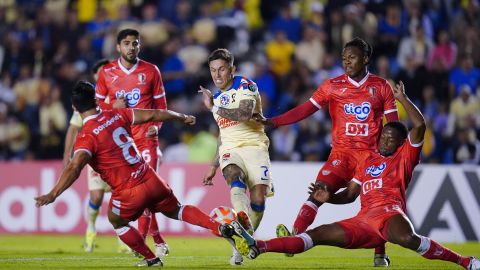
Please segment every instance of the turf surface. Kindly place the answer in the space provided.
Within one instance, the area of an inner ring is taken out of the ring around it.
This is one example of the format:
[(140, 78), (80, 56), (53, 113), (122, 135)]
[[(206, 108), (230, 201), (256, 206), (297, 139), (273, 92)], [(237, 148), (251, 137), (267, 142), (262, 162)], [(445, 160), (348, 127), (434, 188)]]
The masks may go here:
[[(262, 255), (254, 261), (245, 259), (245, 264), (241, 267), (235, 267), (228, 264), (231, 249), (227, 242), (222, 239), (214, 238), (196, 238), (166, 237), (170, 247), (170, 254), (165, 260), (165, 269), (298, 269), (377, 269), (372, 267), (373, 255), (373, 250), (346, 250), (330, 247), (316, 247), (306, 253), (297, 255), (291, 259), (279, 254)], [(100, 236), (97, 240), (98, 247), (91, 253), (83, 252), (81, 245), (83, 238), (79, 236), (57, 235), (29, 236), (1, 235), (0, 240), (0, 269), (133, 269), (132, 265), (139, 260), (130, 254), (116, 254), (117, 240), (111, 236)], [(463, 269), (458, 266), (447, 262), (426, 260), (413, 252), (394, 245), (388, 245), (387, 250), (392, 262), (390, 269)], [(462, 244), (447, 244), (446, 246), (465, 255), (480, 257), (480, 242)]]

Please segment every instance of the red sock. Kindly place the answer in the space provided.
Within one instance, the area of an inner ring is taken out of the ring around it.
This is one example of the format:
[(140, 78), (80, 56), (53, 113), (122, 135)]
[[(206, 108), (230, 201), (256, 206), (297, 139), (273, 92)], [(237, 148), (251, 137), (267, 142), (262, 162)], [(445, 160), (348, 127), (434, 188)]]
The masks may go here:
[(151, 219), (151, 215), (149, 210), (145, 209), (144, 213), (138, 218), (138, 230), (142, 236), (145, 241), (146, 238), (149, 230)]
[(269, 240), (265, 241), (257, 240), (257, 246), (261, 253), (266, 252), (274, 252), (292, 254), (300, 253), (305, 251), (305, 244), (302, 238), (297, 236), (292, 236), (288, 237), (284, 237), (276, 238)]
[(384, 245), (379, 246), (378, 245), (375, 249), (375, 254), (386, 254), (386, 243), (382, 244)]
[(154, 253), (150, 250), (148, 246), (146, 245), (144, 240), (140, 234), (135, 228), (127, 226), (116, 229), (115, 229), (115, 230), (120, 239), (133, 250), (144, 256), (147, 259), (152, 259), (156, 257)]
[(464, 257), (453, 251), (441, 245), (433, 240), (430, 239), (430, 246), (428, 250), (424, 253), (420, 255), (428, 259), (435, 260), (433, 259), (448, 261), (458, 264), (466, 268), (470, 262), (470, 258), (466, 257)]
[(149, 234), (153, 237), (154, 243), (158, 245), (159, 244), (165, 243), (165, 241), (161, 235), (159, 231), (159, 229), (157, 221), (154, 213), (152, 213), (151, 218), (149, 230)]
[(197, 208), (197, 207), (189, 205), (184, 205), (182, 208), (179, 218), (183, 221), (191, 224), (199, 226), (204, 228), (209, 229), (217, 236), (221, 236), (219, 229), (220, 223), (216, 221), (211, 218), (206, 214)]
[(295, 234), (299, 234), (305, 232), (310, 225), (312, 224), (315, 219), (318, 209), (318, 207), (313, 203), (309, 201), (306, 201), (302, 206), (298, 214), (293, 226), (293, 230), (292, 233)]

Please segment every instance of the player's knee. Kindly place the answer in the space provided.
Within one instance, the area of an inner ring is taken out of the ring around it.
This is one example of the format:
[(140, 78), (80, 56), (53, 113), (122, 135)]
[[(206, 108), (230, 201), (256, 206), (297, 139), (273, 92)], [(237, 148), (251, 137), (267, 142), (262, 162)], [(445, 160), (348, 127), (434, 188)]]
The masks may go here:
[(222, 173), (225, 179), (229, 184), (236, 179), (240, 178), (243, 179), (245, 178), (244, 175), (243, 171), (237, 165), (233, 164), (228, 164), (222, 171)]
[(394, 243), (402, 246), (403, 247), (411, 249), (415, 249), (419, 246), (420, 240), (420, 239), (416, 234), (412, 233), (404, 233), (406, 234), (402, 234), (396, 235), (394, 241), (391, 241)]

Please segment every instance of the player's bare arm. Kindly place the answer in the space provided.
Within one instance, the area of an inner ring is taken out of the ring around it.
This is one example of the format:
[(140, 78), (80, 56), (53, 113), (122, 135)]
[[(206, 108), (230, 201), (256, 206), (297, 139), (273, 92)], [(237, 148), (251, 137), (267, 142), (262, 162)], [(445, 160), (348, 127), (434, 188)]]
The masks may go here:
[(146, 109), (133, 109), (134, 115), (134, 125), (141, 124), (149, 122), (154, 122), (175, 121), (179, 121), (189, 125), (194, 125), (197, 119), (193, 116), (168, 110)]
[(59, 179), (56, 184), (50, 192), (44, 195), (39, 196), (34, 198), (36, 202), (37, 207), (50, 204), (67, 189), (71, 186), (80, 175), (83, 168), (91, 158), (90, 154), (85, 151), (77, 151), (74, 155), (72, 160), (63, 171)]
[(241, 122), (250, 120), (252, 118), (253, 112), (255, 105), (255, 101), (253, 100), (247, 99), (249, 100), (241, 100), (239, 103), (239, 107), (234, 109), (228, 109), (220, 107), (216, 113), (222, 117), (232, 121), (237, 121)]
[(410, 139), (412, 144), (416, 144), (423, 141), (426, 128), (425, 120), (423, 116), (419, 110), (408, 97), (405, 92), (404, 83), (401, 81), (393, 87), (394, 97), (402, 104), (406, 111), (413, 125), (413, 127), (410, 132)]
[(64, 151), (63, 158), (63, 168), (65, 168), (69, 163), (71, 158), (74, 142), (78, 133), (81, 129), (82, 128), (75, 125), (70, 124), (67, 130), (67, 134), (66, 134)]
[(204, 185), (213, 185), (213, 178), (216, 174), (216, 172), (219, 166), (220, 166), (219, 159), (219, 148), (221, 144), (221, 140), (220, 136), (218, 136), (217, 141), (217, 146), (215, 155), (211, 163), (211, 165), (208, 172), (205, 174), (202, 181)]
[(334, 194), (328, 191), (328, 187), (320, 183), (312, 183), (310, 187), (310, 192), (309, 192), (313, 199), (323, 203), (327, 202), (333, 204), (347, 204), (353, 202), (359, 196), (360, 192), (360, 185), (353, 181), (350, 181), (346, 189)]

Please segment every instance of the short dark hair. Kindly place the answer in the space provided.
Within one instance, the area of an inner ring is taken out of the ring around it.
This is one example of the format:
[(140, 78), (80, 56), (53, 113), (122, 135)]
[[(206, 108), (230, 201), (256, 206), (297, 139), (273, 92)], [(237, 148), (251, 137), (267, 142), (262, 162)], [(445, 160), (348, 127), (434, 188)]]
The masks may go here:
[(361, 50), (364, 54), (364, 55), (368, 57), (370, 63), (370, 60), (373, 53), (373, 49), (372, 46), (362, 39), (358, 37), (355, 37), (355, 38), (345, 44), (344, 49), (348, 47), (356, 47)]
[(117, 44), (120, 44), (122, 40), (126, 38), (128, 36), (135, 36), (138, 40), (139, 36), (139, 32), (137, 30), (128, 28), (120, 31), (117, 36)]
[(101, 67), (111, 62), (107, 59), (103, 58), (104, 59), (101, 59), (94, 63), (94, 64), (91, 69), (91, 72), (94, 74), (96, 74)]
[(226, 49), (224, 48), (220, 48), (215, 50), (208, 56), (208, 63), (210, 63), (212, 61), (220, 59), (225, 61), (228, 63), (232, 66), (233, 66), (234, 61), (234, 57), (232, 53)]
[(78, 112), (82, 113), (88, 110), (96, 107), (95, 91), (95, 87), (90, 82), (84, 81), (78, 81), (74, 87), (72, 91), (71, 98), (71, 102)]
[(391, 121), (393, 122), (389, 122), (383, 126), (385, 127), (383, 128), (388, 127), (395, 129), (398, 133), (400, 137), (402, 140), (407, 138), (408, 134), (408, 130), (406, 126), (401, 122), (399, 121)]

